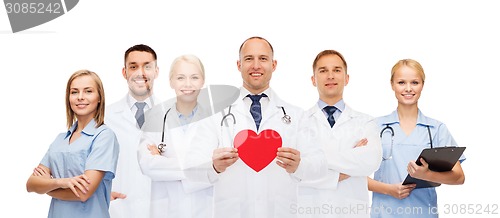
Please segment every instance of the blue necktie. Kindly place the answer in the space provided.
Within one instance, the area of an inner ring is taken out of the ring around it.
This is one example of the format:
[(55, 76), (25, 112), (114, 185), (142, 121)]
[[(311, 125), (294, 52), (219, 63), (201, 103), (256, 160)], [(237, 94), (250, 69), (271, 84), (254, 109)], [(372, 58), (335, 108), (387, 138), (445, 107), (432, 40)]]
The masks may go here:
[(335, 124), (335, 120), (333, 116), (334, 112), (338, 109), (334, 106), (326, 106), (325, 108), (324, 106), (324, 111), (326, 112), (328, 116), (327, 119), (331, 127)]
[(139, 128), (141, 128), (145, 121), (144, 114), (144, 108), (146, 104), (145, 102), (136, 102), (135, 105), (137, 107), (137, 111), (136, 112), (135, 117), (139, 126)]
[(257, 130), (259, 129), (260, 123), (262, 119), (261, 108), (260, 99), (263, 97), (267, 97), (267, 95), (266, 94), (256, 95), (252, 95), (248, 94), (247, 97), (249, 97), (252, 101), (252, 103), (250, 108), (250, 112), (255, 122)]

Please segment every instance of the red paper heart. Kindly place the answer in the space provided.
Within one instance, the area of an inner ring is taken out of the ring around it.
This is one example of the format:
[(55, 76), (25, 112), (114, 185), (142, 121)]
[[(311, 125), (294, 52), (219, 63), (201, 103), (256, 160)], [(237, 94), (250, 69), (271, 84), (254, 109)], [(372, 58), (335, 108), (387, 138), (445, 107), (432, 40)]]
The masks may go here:
[(261, 171), (264, 168), (272, 162), (276, 156), (277, 149), (282, 146), (282, 139), (279, 133), (273, 130), (268, 129), (261, 131), (258, 135), (252, 130), (247, 129), (241, 131), (235, 136), (234, 141), (234, 147), (238, 149), (238, 154), (242, 161), (247, 165), (257, 172)]

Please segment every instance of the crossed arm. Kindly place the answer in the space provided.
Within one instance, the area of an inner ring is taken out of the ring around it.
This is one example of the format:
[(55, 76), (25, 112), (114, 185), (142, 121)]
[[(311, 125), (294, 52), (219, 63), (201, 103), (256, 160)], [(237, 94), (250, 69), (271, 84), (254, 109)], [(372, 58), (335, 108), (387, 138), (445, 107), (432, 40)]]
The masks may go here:
[[(355, 148), (365, 146), (367, 145), (368, 141), (366, 138), (364, 138), (359, 141), (358, 142), (354, 147)], [(350, 178), (350, 175), (343, 173), (339, 173), (339, 177), (338, 182), (340, 182), (349, 178)]]
[(50, 169), (42, 164), (35, 168), (32, 174), (29, 178), (26, 185), (28, 192), (35, 192), (39, 194), (46, 194), (56, 199), (71, 201), (79, 201), (84, 202), (89, 199), (96, 190), (104, 176), (105, 172), (94, 170), (86, 170), (83, 174), (68, 178), (52, 178)]

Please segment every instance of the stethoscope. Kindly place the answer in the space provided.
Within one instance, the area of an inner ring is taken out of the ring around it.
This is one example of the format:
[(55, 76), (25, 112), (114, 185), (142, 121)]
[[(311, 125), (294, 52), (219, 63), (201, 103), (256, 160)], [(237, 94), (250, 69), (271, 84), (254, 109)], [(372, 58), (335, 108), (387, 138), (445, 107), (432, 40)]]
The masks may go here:
[(160, 154), (165, 152), (166, 147), (167, 145), (165, 143), (165, 139), (164, 137), (165, 133), (166, 119), (168, 114), (171, 109), (170, 107), (166, 112), (164, 116), (162, 132), (162, 136), (160, 144), (159, 143), (157, 147)]
[[(224, 110), (222, 110), (223, 117), (222, 118), (220, 123), (221, 127), (221, 135), (222, 133), (222, 129), (224, 126), (224, 122), (227, 121), (228, 118), (231, 118), (233, 121), (233, 134), (234, 132), (234, 128), (236, 124), (236, 120), (234, 115), (231, 111), (232, 107), (232, 105), (230, 105), (228, 111), (228, 113), (224, 115)], [(278, 106), (282, 109), (283, 115), (283, 116), (281, 119), (284, 124), (290, 124), (291, 122), (291, 118), (286, 112), (283, 106)], [(231, 138), (231, 136), (228, 136), (230, 141), (232, 141)], [(226, 126), (228, 126), (227, 124)]]
[[(231, 117), (233, 121), (233, 125), (237, 124), (236, 123), (236, 120), (234, 115), (231, 111), (232, 105), (230, 105), (228, 110), (228, 114), (224, 115), (221, 120), (221, 126), (225, 125), (224, 124), (224, 121), (229, 117)], [(281, 110), (282, 109), (284, 116), (281, 118), (284, 123), (286, 124), (290, 124), (291, 122), (291, 118), (286, 112), (283, 106), (280, 106)]]
[[(391, 124), (386, 124), (386, 126), (382, 129), (380, 133), (380, 137), (382, 138), (383, 134), (385, 131), (389, 131), (391, 135), (391, 140), (389, 156), (387, 157), (384, 156), (386, 155), (382, 155), (382, 157), (383, 161), (392, 159), (393, 148), (394, 134), (394, 129), (389, 125)], [(428, 131), (429, 139), (430, 143), (430, 147), (433, 148), (432, 139), (430, 128), (428, 125), (425, 125)]]

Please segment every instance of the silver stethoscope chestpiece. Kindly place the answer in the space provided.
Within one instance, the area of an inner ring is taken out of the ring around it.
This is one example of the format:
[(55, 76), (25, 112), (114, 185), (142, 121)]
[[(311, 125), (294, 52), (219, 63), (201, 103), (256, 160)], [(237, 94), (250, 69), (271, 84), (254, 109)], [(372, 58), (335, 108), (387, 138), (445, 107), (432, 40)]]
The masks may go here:
[(285, 115), (282, 117), (282, 121), (286, 124), (290, 124), (291, 122), (291, 117), (289, 115)]
[(285, 110), (284, 107), (281, 107), (282, 110), (284, 115), (282, 118), (282, 121), (286, 124), (290, 124), (291, 122), (291, 117), (288, 115), (287, 115)]
[(157, 146), (159, 153), (160, 151), (160, 154), (165, 152), (166, 144), (162, 142)]

